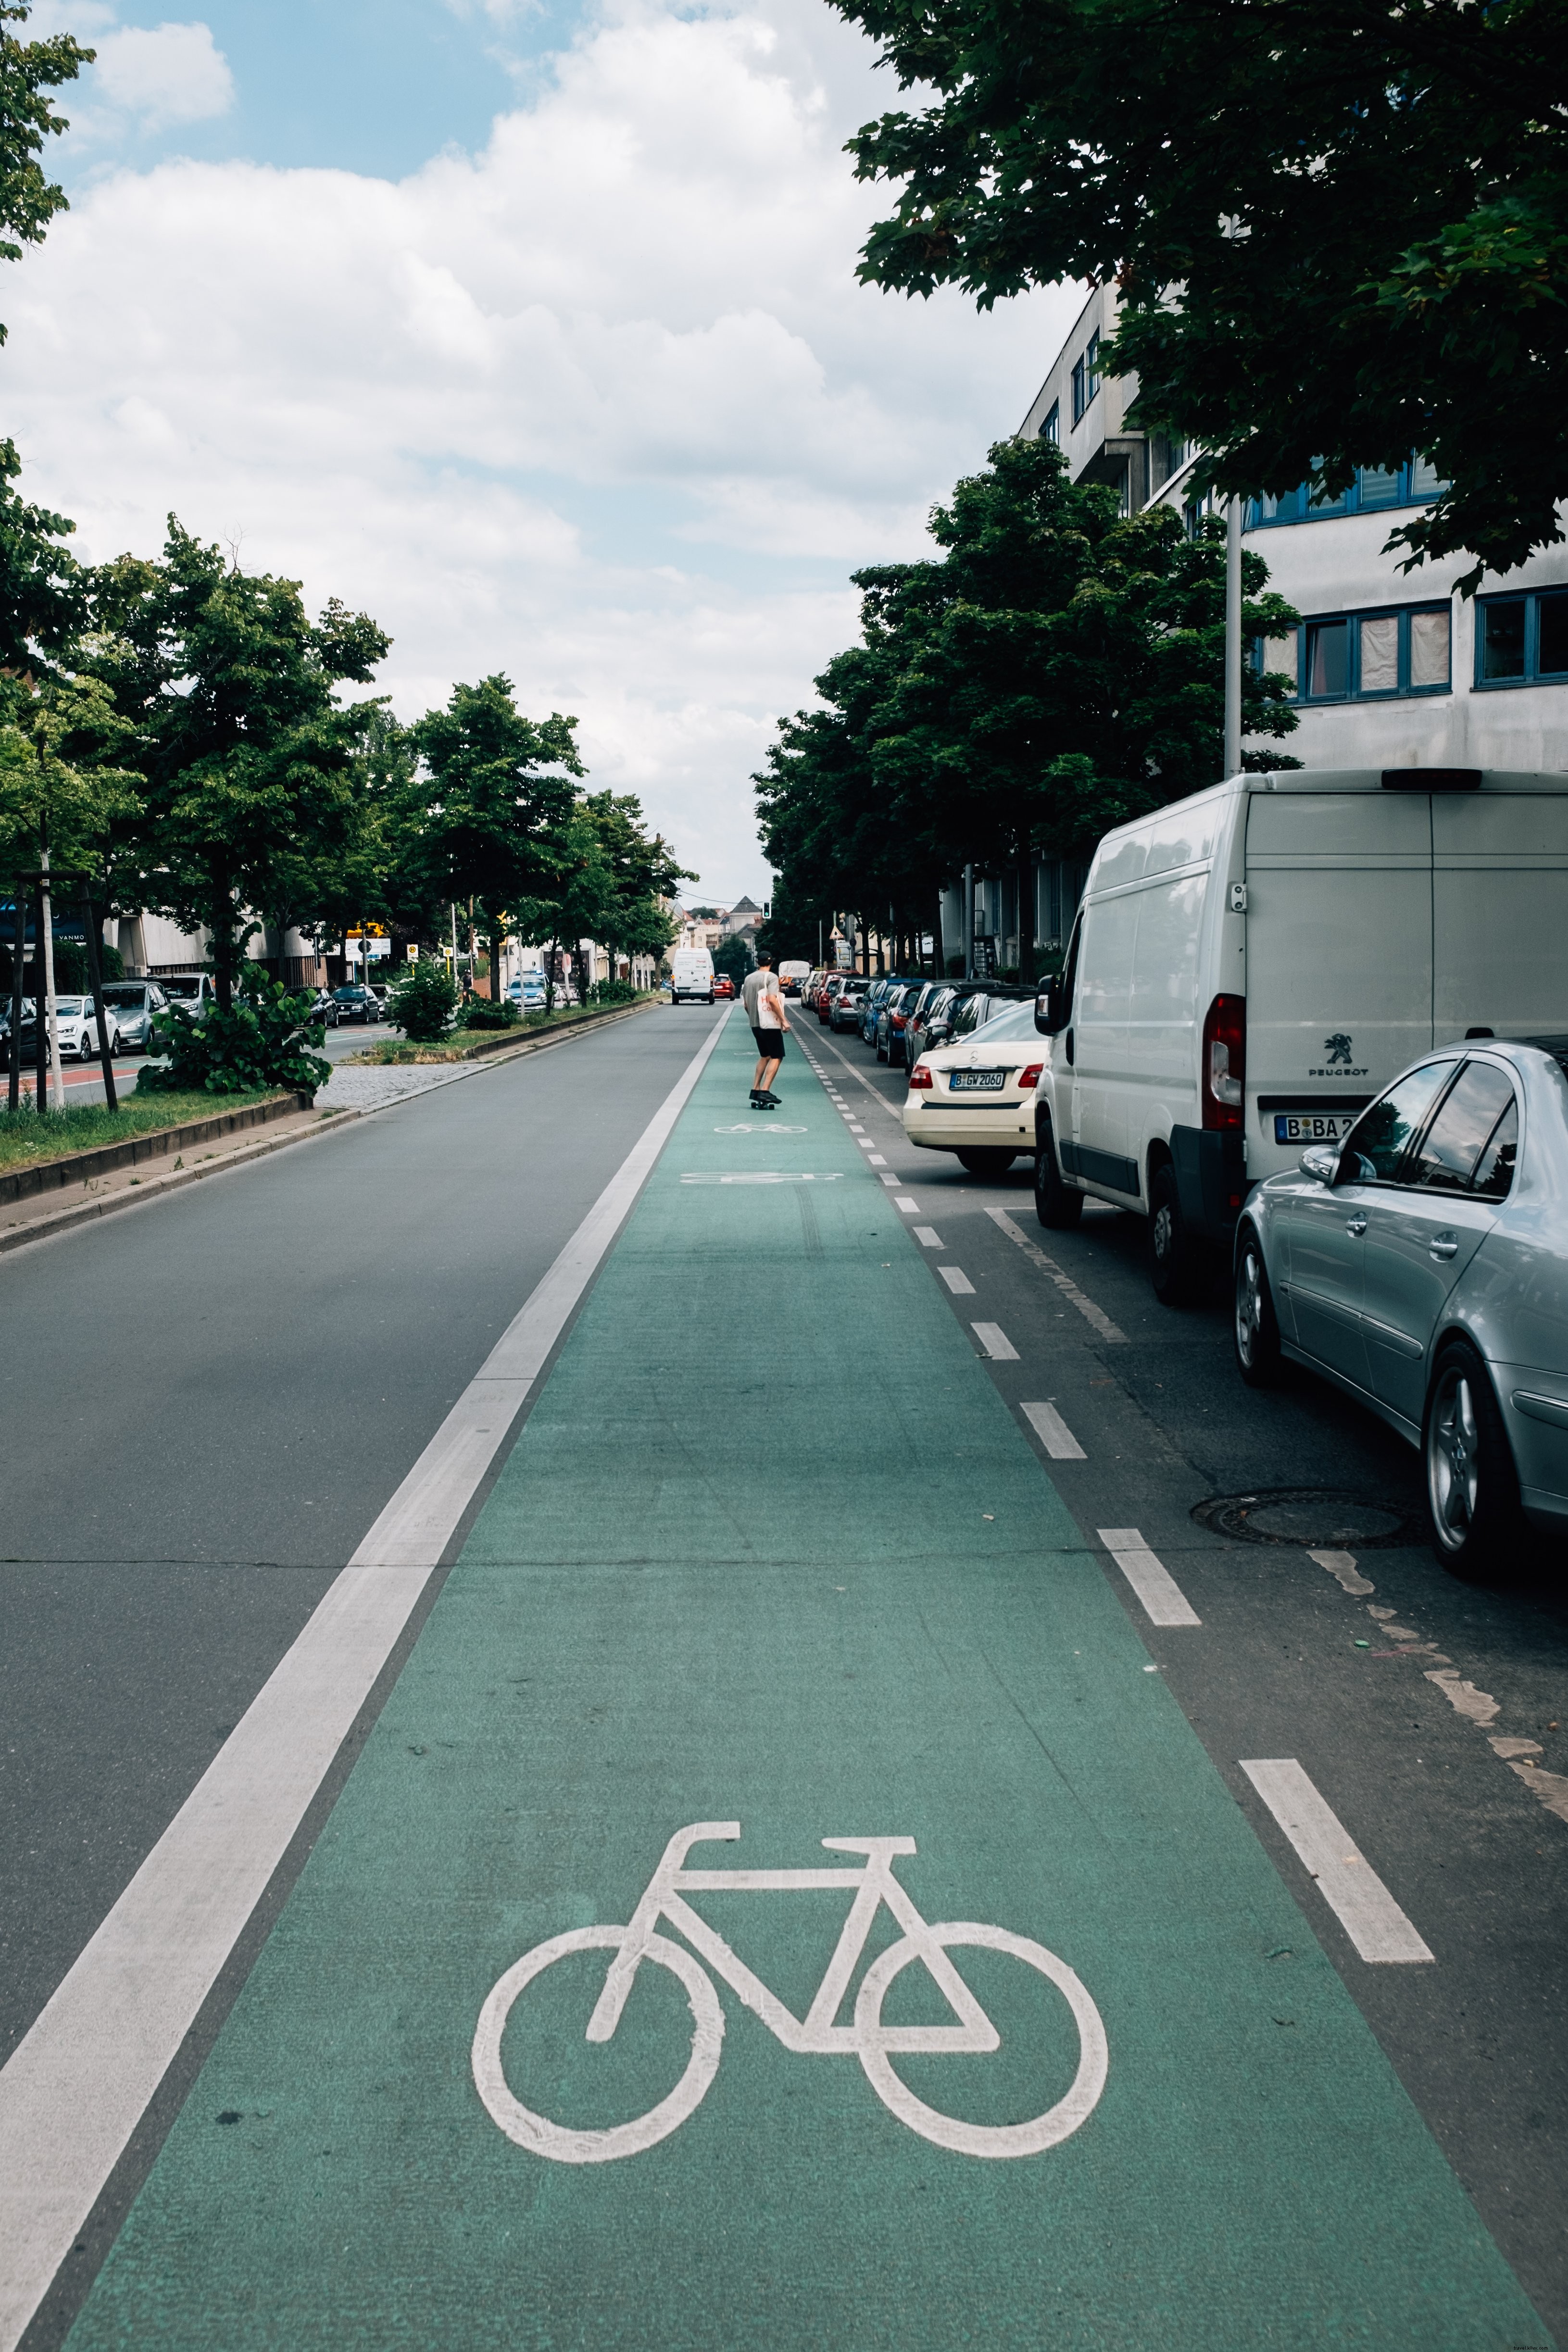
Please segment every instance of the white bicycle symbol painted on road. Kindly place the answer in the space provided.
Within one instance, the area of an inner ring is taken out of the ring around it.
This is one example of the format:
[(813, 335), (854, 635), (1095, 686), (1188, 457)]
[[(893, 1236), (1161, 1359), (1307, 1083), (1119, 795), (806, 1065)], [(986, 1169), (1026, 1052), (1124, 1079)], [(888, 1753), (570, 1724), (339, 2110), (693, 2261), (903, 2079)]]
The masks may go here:
[[(480, 2098), (496, 2124), (516, 2144), (555, 2161), (581, 2164), (611, 2161), (645, 2151), (676, 2130), (695, 2110), (714, 2080), (721, 2054), (725, 2016), (711, 1979), (689, 1950), (658, 1932), (661, 1922), (676, 1928), (792, 2053), (857, 2055), (879, 2098), (907, 2126), (941, 2147), (982, 2158), (1031, 2156), (1065, 2140), (1088, 2118), (1104, 2090), (1109, 2063), (1105, 2030), (1093, 2000), (1070, 1967), (1036, 1941), (988, 1924), (926, 1922), (893, 1873), (894, 1857), (917, 1852), (910, 1837), (824, 1838), (825, 1849), (867, 1857), (858, 1869), (701, 1870), (683, 1866), (693, 1845), (740, 1838), (738, 1822), (685, 1826), (673, 1836), (627, 1926), (601, 1925), (568, 1931), (535, 1946), (498, 1980), (482, 2007), (472, 2047), (472, 2072)], [(599, 1948), (615, 1954), (587, 2027), (586, 2041), (604, 2043), (614, 2036), (638, 1969), (647, 1960), (674, 1973), (686, 1991), (693, 2026), (689, 2061), (675, 2090), (641, 2117), (606, 2128), (572, 2129), (532, 2111), (513, 2095), (503, 2072), (500, 2042), (514, 2003), (536, 1976), (568, 1956)], [(1080, 2055), (1073, 2082), (1060, 2101), (1029, 2121), (1004, 2126), (981, 2126), (946, 2116), (917, 2098), (893, 2071), (894, 2053), (994, 2053), (1002, 2039), (947, 1955), (952, 1948), (983, 1948), (1021, 1959), (1052, 1982), (1067, 2000), (1078, 2031)], [(796, 2019), (682, 1897), (688, 1892), (785, 1892), (837, 1888), (853, 1890), (851, 1908), (805, 2021)], [(884, 2026), (880, 2010), (893, 1980), (916, 1959), (924, 1963), (959, 2021), (952, 2025)], [(833, 2022), (864, 1951), (879, 1906), (885, 1903), (904, 1933), (870, 1965), (857, 1993), (852, 2025)]]

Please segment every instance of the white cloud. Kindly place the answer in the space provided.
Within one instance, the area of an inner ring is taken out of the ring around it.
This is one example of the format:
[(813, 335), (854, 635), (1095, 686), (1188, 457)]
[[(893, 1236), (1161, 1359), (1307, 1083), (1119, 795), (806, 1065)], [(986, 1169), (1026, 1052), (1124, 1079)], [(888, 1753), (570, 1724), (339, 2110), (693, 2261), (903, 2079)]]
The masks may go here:
[(89, 87), (90, 100), (98, 101), (93, 125), (102, 135), (104, 107), (114, 116), (133, 118), (139, 128), (148, 131), (220, 117), (233, 105), (235, 89), (231, 70), (206, 24), (165, 22), (154, 28), (127, 27), (95, 39), (97, 63)]
[(763, 0), (745, 14), (690, 16), (631, 0), (561, 57), (533, 104), (500, 119), (481, 155), (444, 154), (399, 184), (339, 173), (174, 163), (100, 181), (11, 284), (7, 418), (28, 461), (26, 491), (77, 515), (85, 554), (157, 545), (168, 509), (204, 536), (241, 539), (246, 563), (302, 577), (314, 601), (336, 592), (376, 613), (397, 638), (384, 677), (405, 713), (446, 695), (454, 677), (506, 668), (529, 708), (575, 711), (597, 782), (636, 791), (713, 888), (762, 890), (749, 785), (777, 714), (809, 698), (811, 676), (854, 629), (850, 567), (921, 551), (925, 509), (1021, 418), (1076, 293), (1032, 298), (983, 319), (955, 295), (912, 306), (858, 287), (853, 264), (882, 197), (854, 184), (840, 149), (847, 131), (888, 101), (858, 37), (805, 0)]

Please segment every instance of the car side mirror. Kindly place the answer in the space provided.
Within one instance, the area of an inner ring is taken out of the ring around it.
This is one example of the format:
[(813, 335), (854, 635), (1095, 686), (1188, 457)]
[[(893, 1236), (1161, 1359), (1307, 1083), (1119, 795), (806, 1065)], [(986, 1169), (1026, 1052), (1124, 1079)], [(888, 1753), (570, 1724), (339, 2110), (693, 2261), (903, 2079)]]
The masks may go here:
[(1066, 1025), (1066, 1009), (1061, 981), (1059, 977), (1052, 979), (1037, 997), (1035, 1010), (1035, 1026), (1039, 1034), (1049, 1036), (1058, 1035)]
[(1337, 1147), (1320, 1145), (1311, 1147), (1302, 1154), (1299, 1165), (1302, 1173), (1330, 1187), (1334, 1184), (1339, 1174), (1341, 1153)]

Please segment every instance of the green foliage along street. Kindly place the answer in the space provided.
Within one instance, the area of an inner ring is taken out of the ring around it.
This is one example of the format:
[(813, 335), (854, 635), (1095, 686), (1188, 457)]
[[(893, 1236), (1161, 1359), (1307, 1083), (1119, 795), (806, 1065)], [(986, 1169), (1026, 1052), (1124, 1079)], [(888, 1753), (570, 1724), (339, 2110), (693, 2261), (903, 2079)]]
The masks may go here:
[[(1122, 516), (1113, 489), (1069, 483), (1058, 447), (1041, 439), (998, 444), (984, 472), (962, 481), (930, 521), (940, 558), (857, 572), (863, 595), (861, 644), (837, 656), (816, 681), (822, 706), (784, 720), (757, 782), (764, 844), (780, 877), (770, 940), (784, 954), (814, 952), (817, 921), (837, 907), (895, 910), (895, 932), (931, 928), (939, 887), (971, 858), (994, 870), (1090, 845), (1108, 827), (1197, 789), (1219, 773), (1224, 697), (1224, 542), (1217, 522), (1189, 537), (1169, 507)], [(1282, 677), (1244, 671), (1244, 731), (1278, 740), (1297, 725)], [(1297, 617), (1266, 585), (1266, 566), (1249, 551), (1244, 558), (1244, 633), (1268, 638)], [(1268, 745), (1246, 755), (1253, 769), (1300, 764)]]
[[(1230, 7), (1219, 0), (833, 0), (878, 43), (900, 86), (934, 95), (864, 126), (851, 144), (860, 177), (897, 184), (899, 198), (865, 246), (862, 278), (913, 295), (956, 283), (987, 306), (1030, 285), (1114, 276), (1124, 309), (1109, 365), (1140, 378), (1143, 415), (1208, 449), (1213, 478), (1226, 491), (1283, 494), (1309, 478), (1337, 493), (1359, 466), (1398, 467), (1414, 449), (1448, 484), (1433, 507), (1393, 535), (1417, 558), (1468, 551), (1499, 572), (1563, 537), (1557, 509), (1568, 490), (1568, 311), (1561, 295), (1568, 242), (1568, 152), (1563, 12), (1549, 0), (1461, 5)], [(1529, 434), (1499, 430), (1505, 409), (1533, 420)]]

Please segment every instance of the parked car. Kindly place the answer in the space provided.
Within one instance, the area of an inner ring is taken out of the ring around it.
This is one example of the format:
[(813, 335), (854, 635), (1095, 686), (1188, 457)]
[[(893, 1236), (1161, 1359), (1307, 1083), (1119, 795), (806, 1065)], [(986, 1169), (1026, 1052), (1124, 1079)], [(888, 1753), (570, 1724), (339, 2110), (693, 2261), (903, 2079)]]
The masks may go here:
[(161, 984), (170, 1003), (198, 1018), (216, 1002), (216, 986), (210, 974), (167, 974)]
[(894, 1068), (904, 1066), (905, 1043), (909, 1013), (923, 992), (925, 983), (916, 981), (900, 984), (889, 992), (879, 1008), (873, 1039), (877, 1058)]
[[(63, 996), (56, 998), (58, 1032), (61, 1058), (97, 1059), (100, 1049), (92, 997)], [(26, 1066), (36, 1050), (37, 1001), (26, 997), (23, 1002), (23, 1024), (22, 1061)], [(0, 1068), (9, 1068), (11, 1002), (7, 998), (0, 1011)], [(106, 1007), (106, 1025), (111, 1055), (120, 1051), (114, 1016)]]
[(1288, 1357), (1336, 1383), (1422, 1451), (1429, 1534), (1439, 1559), (1467, 1574), (1505, 1558), (1522, 1519), (1568, 1534), (1568, 1035), (1474, 1039), (1421, 1055), (1360, 1115), (1344, 1139), (1311, 1145), (1296, 1168), (1269, 1177), (1249, 1195), (1235, 1237), (1235, 1354), (1244, 1381), (1269, 1385)]
[(161, 984), (148, 981), (118, 981), (104, 983), (101, 992), (107, 1018), (113, 1019), (121, 1050), (156, 1050), (151, 1024), (153, 1014), (165, 1009), (169, 1001)]
[(865, 996), (868, 984), (863, 978), (849, 978), (837, 988), (830, 1002), (827, 1024), (832, 1032), (838, 1033), (858, 1027)]
[(310, 1010), (310, 1019), (328, 1028), (334, 1028), (339, 1024), (341, 1013), (335, 996), (324, 988), (315, 992)]
[(360, 1022), (368, 1024), (379, 1022), (382, 1016), (382, 1007), (379, 1000), (373, 990), (362, 984), (349, 983), (335, 988), (331, 993), (337, 1007), (339, 1023)]
[(516, 978), (509, 984), (508, 996), (524, 1013), (546, 1009), (547, 985), (543, 972), (527, 971)]
[(968, 1032), (947, 1045), (924, 1051), (911, 1072), (902, 1116), (906, 1138), (918, 1147), (952, 1152), (968, 1171), (982, 1176), (1002, 1175), (1018, 1155), (1031, 1150), (1034, 1089), (1040, 1076), (1044, 1052), (1035, 1027), (1033, 1003), (1003, 1006), (993, 1019), (973, 1023)]
[(1070, 1223), (1091, 1194), (1146, 1217), (1148, 1264), (1156, 1296), (1173, 1306), (1196, 1295), (1219, 1248), (1230, 1254), (1237, 1216), (1254, 1183), (1296, 1163), (1303, 1142), (1342, 1142), (1359, 1114), (1412, 1057), (1482, 1025), (1514, 1035), (1554, 1034), (1568, 998), (1568, 926), (1562, 921), (1562, 872), (1568, 864), (1568, 775), (1405, 768), (1241, 775), (1107, 835), (1097, 848), (1060, 979), (1041, 997), (1038, 1025), (1049, 1042), (1036, 1105), (1037, 1202), (1043, 1223)]
[(821, 1024), (826, 1026), (829, 1022), (833, 1003), (851, 975), (841, 973), (835, 973), (828, 976), (819, 991), (815, 1007)]
[(805, 981), (810, 976), (811, 967), (805, 961), (785, 959), (778, 968), (782, 993), (786, 997), (800, 997)]

